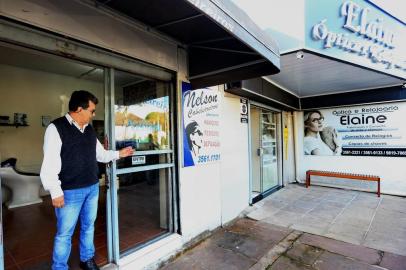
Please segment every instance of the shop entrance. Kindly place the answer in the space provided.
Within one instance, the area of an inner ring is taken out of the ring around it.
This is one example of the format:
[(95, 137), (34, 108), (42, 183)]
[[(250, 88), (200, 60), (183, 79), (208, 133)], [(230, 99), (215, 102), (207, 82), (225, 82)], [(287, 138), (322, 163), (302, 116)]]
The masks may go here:
[[(40, 179), (39, 174), (43, 157), (43, 142), (45, 130), (50, 121), (64, 115), (68, 110), (68, 102), (72, 91), (82, 89), (93, 93), (99, 99), (98, 110), (92, 123), (101, 141), (103, 139), (105, 114), (104, 109), (104, 68), (90, 64), (71, 60), (3, 43), (0, 47), (0, 114), (1, 118), (0, 127), (0, 158), (1, 162), (0, 173), (2, 192), (2, 201), (4, 252), (4, 263), (5, 269), (51, 269), (53, 242), (56, 225), (56, 220), (50, 194), (43, 189)], [(101, 182), (100, 191), (98, 213), (95, 225), (95, 235), (96, 261), (100, 266), (108, 263), (107, 251), (106, 208), (107, 187)], [(78, 225), (73, 237), (70, 261), (71, 269), (79, 269), (79, 254), (78, 250), (79, 228)]]
[(280, 187), (279, 162), (279, 152), (278, 148), (280, 144), (279, 137), (280, 132), (279, 128), (280, 118), (280, 113), (263, 108), (251, 105), (250, 109), (251, 159), (251, 198), (252, 204), (260, 200), (265, 196), (274, 191)]
[[(111, 163), (104, 172), (105, 165), (100, 164), (100, 192), (98, 214), (95, 225), (95, 234), (96, 262), (101, 266), (111, 263), (119, 263), (120, 258), (176, 231), (176, 205), (175, 171), (174, 114), (174, 83), (170, 78), (165, 81), (152, 79), (126, 72), (76, 61), (8, 44), (0, 44), (0, 144), (0, 175), (2, 187), (2, 218), (4, 253), (2, 253), (0, 241), (0, 267), (3, 262), (6, 269), (22, 269), (27, 270), (51, 268), (53, 241), (56, 225), (54, 210), (50, 196), (42, 187), (39, 176), (43, 154), (42, 148), (45, 130), (50, 121), (64, 115), (68, 110), (68, 102), (72, 91), (82, 89), (93, 93), (99, 100), (96, 116), (92, 124), (101, 142), (106, 141), (106, 146), (110, 149), (120, 149), (126, 146), (132, 146), (136, 151), (134, 156)], [(79, 231), (77, 226), (73, 239), (70, 260), (71, 269), (79, 269), (78, 239)], [(149, 71), (153, 77), (154, 68), (149, 67)]]
[(110, 70), (113, 83), (110, 103), (112, 104), (109, 125), (109, 140), (117, 150), (131, 145), (135, 150), (134, 156), (116, 161), (109, 170), (112, 181), (110, 181), (112, 202), (113, 230), (113, 253), (114, 261), (146, 245), (171, 233), (175, 230), (173, 196), (173, 182), (175, 178), (174, 143), (174, 90), (172, 81), (160, 81), (146, 78), (133, 74), (117, 70)]

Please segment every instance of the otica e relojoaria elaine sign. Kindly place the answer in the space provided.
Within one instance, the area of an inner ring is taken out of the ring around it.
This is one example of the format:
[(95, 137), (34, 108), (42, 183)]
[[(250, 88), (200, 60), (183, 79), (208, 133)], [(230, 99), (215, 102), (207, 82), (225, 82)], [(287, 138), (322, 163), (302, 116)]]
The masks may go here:
[(220, 114), (221, 92), (217, 90), (209, 88), (206, 88), (191, 90), (191, 84), (182, 81), (182, 96), (183, 142), (183, 166), (185, 167), (198, 165), (220, 161)]
[(320, 110), (304, 111), (304, 138), (303, 142), (305, 155), (336, 155), (359, 156), (381, 156), (406, 157), (406, 126), (404, 123), (404, 117), (406, 114), (406, 103), (389, 103), (385, 104), (381, 104), (339, 108)]
[(306, 47), (317, 50), (317, 52), (384, 72), (390, 74), (404, 78), (406, 78), (406, 26), (366, 1), (357, 0), (343, 1), (321, 0), (312, 0), (306, 2), (306, 28), (308, 32), (306, 35)]

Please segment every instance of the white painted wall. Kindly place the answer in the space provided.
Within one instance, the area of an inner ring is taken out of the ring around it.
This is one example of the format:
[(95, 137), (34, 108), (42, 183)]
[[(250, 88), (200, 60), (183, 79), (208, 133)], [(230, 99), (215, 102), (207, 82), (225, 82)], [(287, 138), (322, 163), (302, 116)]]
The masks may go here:
[(220, 170), (220, 163), (213, 163), (198, 166), (182, 168), (179, 173), (180, 201), (180, 215), (182, 234), (186, 241), (187, 240), (196, 236), (203, 232), (212, 230), (221, 225), (221, 193)]
[(237, 217), (243, 209), (247, 207), (249, 202), (249, 162), (248, 133), (249, 123), (241, 123), (240, 118), (240, 97), (226, 93), (223, 99), (222, 111), (222, 124), (221, 135), (222, 151), (221, 156), (222, 156), (220, 173), (221, 185), (221, 202), (222, 224), (226, 223)]
[(178, 144), (178, 158), (179, 162), (178, 167), (179, 173), (178, 177), (179, 189), (179, 207), (180, 223), (182, 235), (182, 242), (184, 243), (204, 232), (212, 230), (221, 225), (221, 201), (220, 162), (190, 167), (182, 167), (183, 149), (182, 125), (181, 114), (182, 110), (181, 97), (181, 89), (182, 81), (187, 81), (187, 55), (185, 51), (180, 50), (178, 56), (178, 62), (183, 64), (179, 66), (177, 90), (177, 105), (178, 117), (177, 121), (179, 133), (177, 138)]
[[(249, 196), (249, 167), (248, 144), (248, 124), (244, 124), (240, 122), (240, 97), (225, 93), (221, 104), (222, 108), (220, 137), (221, 145), (221, 161), (219, 162), (191, 167), (181, 168), (179, 173), (181, 229), (184, 240), (192, 238), (203, 232), (214, 229), (219, 226), (230, 221), (235, 218), (248, 206)], [(181, 144), (178, 148), (182, 149)]]
[(60, 97), (65, 96), (68, 101), (73, 91), (82, 89), (90, 91), (99, 98), (98, 110), (95, 119), (100, 120), (104, 120), (104, 95), (103, 82), (99, 82), (81, 79), (69, 76), (6, 65), (0, 65), (0, 115), (9, 116), (12, 123), (15, 112), (26, 113), (29, 126), (16, 128), (9, 126), (0, 126), (0, 158), (2, 161), (8, 158), (13, 157), (17, 158), (17, 167), (24, 171), (38, 172), (43, 159), (43, 140), (45, 129), (41, 124), (41, 116), (50, 116), (52, 120), (61, 116), (61, 111), (67, 112), (67, 107), (63, 109), (63, 103)]
[(346, 172), (363, 174), (376, 175), (381, 176), (381, 192), (383, 193), (406, 196), (406, 175), (405, 171), (406, 165), (406, 157), (378, 157), (356, 156), (309, 156), (303, 154), (303, 138), (304, 134), (303, 117), (303, 112), (297, 112), (297, 118), (295, 121), (295, 125), (297, 128), (297, 135), (296, 139), (297, 145), (297, 150), (296, 152), (298, 164), (297, 162), (298, 177), (302, 183), (305, 181), (305, 174), (308, 169), (321, 170), (325, 170), (341, 172)]

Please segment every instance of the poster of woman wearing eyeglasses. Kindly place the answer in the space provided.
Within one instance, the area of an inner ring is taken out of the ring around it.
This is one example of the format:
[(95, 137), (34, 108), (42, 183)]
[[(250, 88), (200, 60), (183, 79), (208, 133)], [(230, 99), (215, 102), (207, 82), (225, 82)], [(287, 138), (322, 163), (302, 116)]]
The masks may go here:
[(220, 139), (219, 135), (220, 121), (220, 100), (221, 96), (219, 91), (214, 89), (207, 88), (191, 90), (191, 84), (183, 82), (182, 87), (183, 143), (183, 166), (186, 167), (204, 164), (219, 161), (220, 159)]
[(329, 126), (325, 122), (324, 116), (321, 111), (314, 110), (312, 111), (308, 111), (304, 113), (304, 155), (335, 155), (340, 154), (339, 151), (340, 147), (338, 141), (336, 128)]
[(354, 156), (406, 156), (406, 126), (402, 124), (404, 116), (406, 112), (406, 103), (388, 103), (386, 104), (379, 104), (328, 109), (305, 111), (303, 116), (304, 126), (304, 135), (303, 146), (305, 155), (314, 155), (327, 156), (331, 155)]

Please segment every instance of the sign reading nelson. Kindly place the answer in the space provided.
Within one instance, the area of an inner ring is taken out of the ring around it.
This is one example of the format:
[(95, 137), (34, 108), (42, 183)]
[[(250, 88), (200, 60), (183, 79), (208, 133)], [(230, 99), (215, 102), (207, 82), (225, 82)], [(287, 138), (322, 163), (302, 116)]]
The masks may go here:
[(192, 90), (189, 83), (182, 82), (182, 99), (183, 131), (183, 166), (185, 167), (198, 165), (218, 161), (220, 160), (220, 139), (219, 135), (220, 119), (220, 102), (221, 96), (219, 91), (214, 89), (208, 88), (198, 89)]

